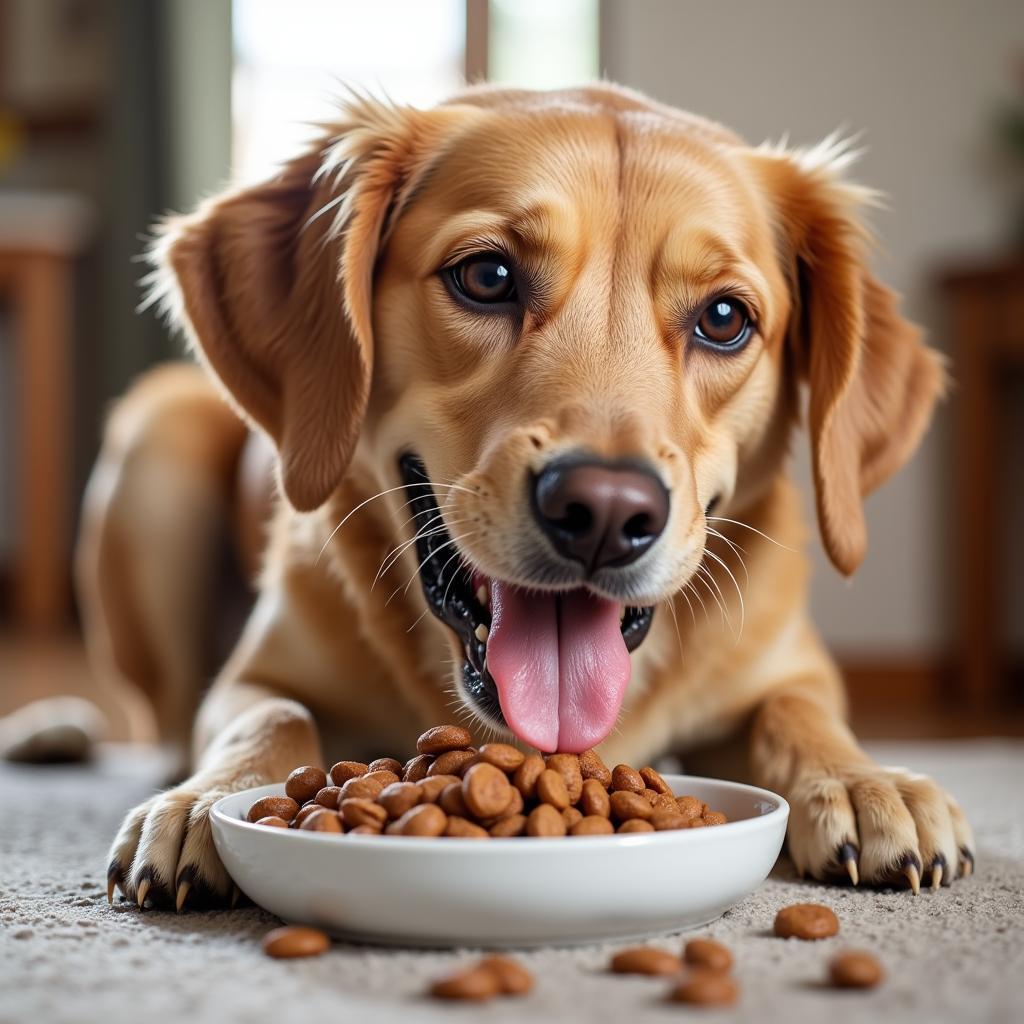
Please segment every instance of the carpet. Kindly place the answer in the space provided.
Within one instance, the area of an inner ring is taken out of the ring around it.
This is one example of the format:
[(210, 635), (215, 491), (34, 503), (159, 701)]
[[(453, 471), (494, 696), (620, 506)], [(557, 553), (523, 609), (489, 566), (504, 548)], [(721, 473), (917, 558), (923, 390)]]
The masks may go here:
[[(107, 846), (124, 811), (151, 791), (162, 769), (156, 756), (111, 746), (90, 768), (0, 766), (0, 1023), (102, 1022), (276, 1023), (329, 1020), (366, 1022), (515, 1021), (658, 1022), (706, 1016), (716, 1020), (810, 1022), (899, 1021), (1023, 1021), (1024, 1013), (1024, 743), (1013, 741), (965, 742), (874, 744), (871, 751), (885, 764), (907, 764), (933, 775), (962, 802), (977, 832), (977, 874), (939, 892), (865, 891), (799, 882), (784, 858), (761, 889), (700, 933), (723, 940), (734, 952), (742, 999), (731, 1011), (704, 1012), (662, 1002), (667, 985), (661, 980), (607, 975), (604, 969), (613, 946), (593, 946), (522, 953), (521, 959), (537, 977), (536, 989), (527, 999), (496, 1001), (485, 1006), (455, 1006), (428, 1001), (421, 994), (432, 977), (473, 956), (469, 951), (433, 952), (394, 950), (337, 944), (321, 959), (271, 962), (260, 953), (259, 938), (278, 922), (257, 908), (177, 915), (106, 902), (104, 871)], [(801, 900), (831, 905), (841, 920), (841, 935), (817, 944), (778, 940), (769, 932), (777, 908)], [(871, 992), (836, 992), (823, 987), (825, 964), (843, 946), (875, 951), (889, 972), (885, 985)], [(681, 939), (667, 936), (653, 943), (677, 951)]]

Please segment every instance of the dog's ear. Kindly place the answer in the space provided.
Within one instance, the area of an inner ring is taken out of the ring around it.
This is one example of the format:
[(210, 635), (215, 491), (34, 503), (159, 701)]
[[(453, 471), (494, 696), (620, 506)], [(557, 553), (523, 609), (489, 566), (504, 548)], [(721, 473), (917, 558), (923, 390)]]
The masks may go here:
[(849, 576), (861, 563), (868, 543), (861, 500), (908, 460), (918, 444), (946, 381), (942, 359), (923, 344), (920, 330), (900, 315), (896, 294), (873, 278), (867, 263), (869, 235), (860, 218), (861, 208), (873, 198), (869, 191), (842, 181), (839, 174), (852, 157), (829, 139), (811, 151), (757, 150), (751, 155), (775, 213), (780, 253), (793, 292), (787, 351), (799, 375), (809, 386), (808, 414), (819, 526), (825, 548), (836, 569)]
[(372, 278), (379, 247), (430, 148), (431, 129), (419, 122), (428, 113), (357, 99), (345, 110), (345, 123), (330, 126), (324, 139), (264, 184), (232, 191), (204, 203), (193, 215), (168, 219), (152, 249), (151, 301), (159, 303), (171, 320), (184, 327), (201, 360), (210, 368), (242, 415), (269, 435), (278, 449), (280, 479), (284, 493), (294, 507), (304, 512), (320, 506), (340, 483), (359, 435), (369, 393), (373, 359), (372, 320)]

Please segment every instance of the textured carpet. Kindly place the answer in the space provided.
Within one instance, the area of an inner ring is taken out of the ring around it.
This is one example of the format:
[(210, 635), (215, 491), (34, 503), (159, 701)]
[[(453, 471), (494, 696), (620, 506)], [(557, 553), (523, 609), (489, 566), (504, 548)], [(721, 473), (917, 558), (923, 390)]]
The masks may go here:
[[(667, 984), (659, 980), (610, 976), (603, 971), (611, 946), (527, 952), (521, 958), (537, 976), (537, 988), (527, 999), (464, 1007), (432, 1003), (420, 995), (430, 978), (472, 954), (402, 951), (339, 945), (316, 961), (270, 962), (259, 951), (259, 937), (277, 922), (257, 909), (177, 915), (107, 904), (103, 871), (107, 845), (124, 811), (152, 790), (160, 766), (153, 759), (112, 749), (91, 769), (0, 767), (0, 1022), (26, 1024), (101, 1021), (279, 1024), (289, 1021), (537, 1021), (638, 1022), (686, 1019), (698, 1011), (661, 1002)], [(799, 883), (784, 859), (761, 889), (702, 932), (727, 942), (736, 957), (742, 1000), (734, 1010), (703, 1014), (716, 1020), (810, 1022), (881, 1021), (1023, 1021), (1024, 1011), (1024, 743), (990, 742), (876, 745), (873, 752), (885, 763), (906, 764), (935, 776), (963, 803), (978, 835), (978, 873), (940, 892), (864, 891)], [(784, 942), (770, 936), (771, 922), (779, 906), (808, 899), (829, 904), (842, 920), (839, 937), (819, 943)], [(822, 987), (826, 960), (842, 946), (870, 948), (884, 961), (890, 975), (882, 988), (866, 993), (837, 993)], [(679, 950), (680, 939), (657, 939), (664, 948)]]

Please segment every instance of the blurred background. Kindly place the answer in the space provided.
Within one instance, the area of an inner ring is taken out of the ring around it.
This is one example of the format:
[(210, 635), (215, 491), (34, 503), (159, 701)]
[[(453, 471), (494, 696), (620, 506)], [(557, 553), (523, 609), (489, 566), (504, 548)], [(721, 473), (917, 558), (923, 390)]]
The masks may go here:
[[(667, 0), (0, 0), (0, 715), (32, 697), (90, 691), (71, 592), (70, 556), (81, 494), (109, 402), (146, 366), (181, 353), (150, 313), (138, 314), (138, 254), (153, 220), (167, 210), (185, 210), (232, 180), (259, 180), (304, 141), (304, 123), (328, 115), (345, 82), (416, 105), (430, 105), (469, 79), (545, 89), (604, 76), (728, 124), (749, 139), (813, 143), (837, 128), (859, 134), (866, 151), (854, 174), (890, 197), (873, 222), (883, 242), (875, 258), (880, 277), (904, 293), (908, 310), (950, 359), (956, 383), (915, 461), (868, 502), (871, 550), (855, 580), (843, 583), (828, 566), (815, 538), (814, 617), (847, 672), (855, 725), (867, 736), (1024, 734), (1024, 158), (1024, 7), (1019, 0), (788, 0), (704, 3)], [(797, 447), (798, 474), (807, 485), (806, 452)]]

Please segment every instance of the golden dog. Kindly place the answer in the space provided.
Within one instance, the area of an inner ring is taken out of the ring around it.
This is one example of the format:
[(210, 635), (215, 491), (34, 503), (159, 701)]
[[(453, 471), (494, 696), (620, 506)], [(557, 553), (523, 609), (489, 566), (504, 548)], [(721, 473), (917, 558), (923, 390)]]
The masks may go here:
[[(188, 335), (203, 366), (157, 369), (115, 409), (87, 500), (78, 570), (90, 647), (100, 671), (146, 690), (167, 738), (183, 742), (194, 718), (211, 615), (203, 607), (227, 522), (258, 569), (258, 595), (240, 639), (197, 712), (191, 776), (130, 812), (112, 847), (108, 881), (138, 903), (225, 902), (233, 888), (212, 846), (208, 809), (224, 793), (281, 779), (294, 765), (323, 762), (318, 727), (348, 756), (407, 752), (421, 728), (458, 714), (546, 751), (599, 746), (606, 759), (643, 763), (666, 751), (681, 751), (696, 770), (727, 772), (783, 793), (793, 807), (787, 844), (798, 871), (820, 878), (946, 883), (973, 866), (971, 833), (957, 805), (929, 779), (873, 764), (845, 725), (842, 685), (808, 618), (802, 520), (784, 463), (806, 384), (819, 526), (826, 550), (840, 573), (853, 573), (867, 547), (861, 500), (913, 452), (943, 386), (943, 368), (868, 269), (860, 210), (872, 195), (840, 179), (848, 156), (833, 143), (802, 151), (749, 147), (726, 129), (609, 84), (546, 94), (478, 87), (426, 112), (355, 98), (315, 146), (266, 184), (230, 192), (167, 224), (153, 250), (155, 300)], [(261, 436), (271, 439), (280, 493), (262, 536)]]

